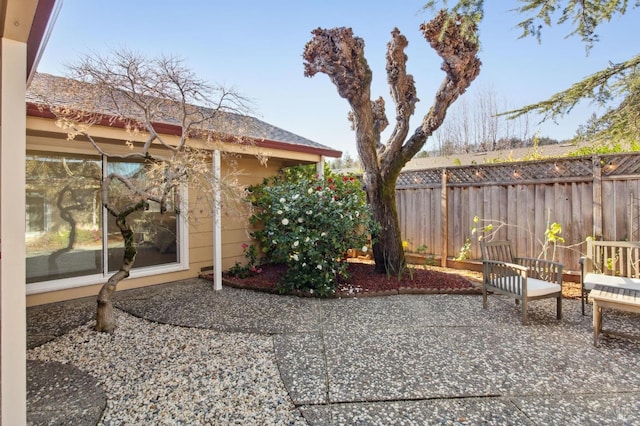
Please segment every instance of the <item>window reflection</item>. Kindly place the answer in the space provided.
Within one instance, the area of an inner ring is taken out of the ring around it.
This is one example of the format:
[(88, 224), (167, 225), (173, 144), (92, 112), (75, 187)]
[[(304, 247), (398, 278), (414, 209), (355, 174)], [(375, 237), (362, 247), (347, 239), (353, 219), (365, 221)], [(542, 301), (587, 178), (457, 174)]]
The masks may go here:
[(99, 197), (99, 190), (101, 171), (100, 161), (95, 158), (76, 156), (71, 157), (46, 154), (27, 154), (26, 173), (26, 262), (27, 282), (57, 279), (102, 272), (102, 258), (101, 211)]
[[(97, 157), (43, 153), (28, 153), (26, 168), (27, 177), (26, 212), (26, 270), (28, 283), (116, 271), (121, 267), (124, 242), (113, 217), (103, 210), (100, 198), (100, 183), (102, 172), (102, 160)], [(150, 203), (148, 210), (136, 212), (127, 218), (135, 233), (135, 243), (138, 252), (134, 268), (146, 267), (179, 262), (177, 217), (173, 209), (161, 214), (158, 203)], [(133, 179), (142, 178), (145, 168), (141, 163), (119, 161), (107, 163), (107, 172), (116, 172)], [(131, 203), (130, 193), (116, 185), (110, 192), (111, 197), (120, 197), (119, 203)], [(107, 267), (103, 266), (105, 245), (107, 250)], [(102, 225), (105, 217), (107, 221), (106, 231)]]

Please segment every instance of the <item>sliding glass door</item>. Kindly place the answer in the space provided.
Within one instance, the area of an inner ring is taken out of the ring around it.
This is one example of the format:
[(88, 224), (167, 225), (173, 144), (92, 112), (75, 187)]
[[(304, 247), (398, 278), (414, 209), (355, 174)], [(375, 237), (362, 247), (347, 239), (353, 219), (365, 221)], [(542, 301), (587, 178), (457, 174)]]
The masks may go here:
[[(133, 162), (107, 162), (103, 158), (70, 154), (44, 153), (28, 153), (26, 167), (26, 267), (27, 283), (32, 283), (99, 274), (107, 275), (111, 271), (117, 270), (122, 264), (123, 241), (112, 217), (107, 214), (101, 203), (100, 186), (104, 166), (108, 172), (117, 172), (133, 178), (142, 172), (143, 164)], [(135, 267), (151, 267), (179, 262), (178, 237), (178, 219), (173, 201), (170, 210), (161, 215), (158, 204), (151, 203), (148, 210), (135, 213), (128, 218), (134, 230), (136, 247), (138, 252)], [(117, 187), (113, 192), (114, 197), (129, 197), (125, 191), (118, 195)]]

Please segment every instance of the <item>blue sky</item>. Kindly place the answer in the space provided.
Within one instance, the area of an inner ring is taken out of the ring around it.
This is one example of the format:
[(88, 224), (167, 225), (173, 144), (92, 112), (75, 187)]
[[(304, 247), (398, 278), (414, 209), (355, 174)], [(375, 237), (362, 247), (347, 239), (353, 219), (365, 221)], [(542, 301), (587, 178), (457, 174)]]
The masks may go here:
[[(419, 33), (419, 25), (432, 15), (421, 10), (425, 0), (380, 1), (376, 0), (228, 0), (64, 0), (62, 8), (37, 71), (65, 75), (65, 64), (88, 52), (105, 52), (122, 47), (143, 52), (147, 55), (172, 54), (180, 56), (200, 77), (212, 82), (232, 87), (253, 101), (254, 115), (270, 123), (336, 149), (356, 155), (354, 135), (346, 118), (349, 108), (325, 74), (306, 79), (303, 74), (302, 52), (313, 28), (345, 26), (353, 28), (355, 34), (365, 40), (365, 53), (373, 74), (372, 97), (382, 96), (387, 99), (387, 115), (393, 118), (393, 105), (389, 98), (384, 68), (386, 48), (392, 28), (397, 26), (408, 39), (408, 68), (416, 81), (418, 96), (416, 127), (430, 106), (434, 95), (443, 77), (439, 59)], [(570, 31), (569, 26), (544, 30), (542, 44), (533, 39), (518, 39), (519, 31), (516, 26), (522, 17), (510, 11), (517, 1), (487, 1), (486, 17), (480, 29), (482, 69), (480, 75), (465, 96), (471, 98), (475, 91), (489, 89), (510, 106), (517, 107), (542, 100), (612, 62), (620, 62), (638, 53), (636, 38), (627, 36), (637, 32), (638, 8), (600, 28), (600, 41), (586, 57), (584, 46), (577, 37), (564, 38)], [(540, 135), (560, 139), (569, 138), (594, 110), (594, 106), (583, 104), (565, 118), (537, 126), (538, 119), (530, 120)]]

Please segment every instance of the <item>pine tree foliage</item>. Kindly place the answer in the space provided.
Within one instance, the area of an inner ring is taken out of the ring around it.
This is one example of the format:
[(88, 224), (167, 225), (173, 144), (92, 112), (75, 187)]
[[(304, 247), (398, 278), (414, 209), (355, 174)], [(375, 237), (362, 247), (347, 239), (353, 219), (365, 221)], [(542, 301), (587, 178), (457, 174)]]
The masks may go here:
[[(592, 74), (563, 91), (555, 94), (547, 100), (504, 113), (508, 118), (515, 118), (531, 112), (541, 114), (544, 120), (557, 118), (569, 113), (581, 100), (588, 100), (600, 106), (609, 106), (604, 114), (591, 119), (580, 131), (578, 137), (617, 143), (623, 142), (632, 143), (640, 141), (640, 53), (625, 61), (608, 64), (607, 68)], [(585, 44), (588, 53), (593, 44), (599, 41), (597, 30), (600, 25), (608, 23), (615, 17), (630, 13), (640, 7), (640, 0), (519, 0), (520, 6), (514, 10), (526, 18), (517, 24), (522, 31), (521, 37), (533, 36), (541, 40), (543, 28), (555, 25), (569, 25), (572, 29), (567, 36), (578, 36)], [(452, 6), (452, 10), (478, 20), (482, 19), (484, 10), (484, 0), (460, 0)], [(446, 0), (431, 0), (426, 3), (425, 8), (435, 7), (438, 3), (447, 4)]]

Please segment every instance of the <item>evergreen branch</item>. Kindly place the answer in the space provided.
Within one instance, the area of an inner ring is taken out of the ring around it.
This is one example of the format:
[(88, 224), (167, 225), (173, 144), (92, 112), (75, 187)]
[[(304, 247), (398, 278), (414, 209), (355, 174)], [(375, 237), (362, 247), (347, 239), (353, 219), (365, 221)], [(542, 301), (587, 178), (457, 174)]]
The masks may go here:
[[(546, 100), (517, 109), (504, 112), (499, 115), (512, 119), (522, 116), (531, 112), (535, 112), (543, 115), (543, 121), (569, 113), (581, 99), (592, 99), (599, 103), (604, 103), (620, 95), (624, 95), (628, 86), (620, 83), (624, 81), (626, 72), (631, 71), (640, 66), (640, 54), (628, 60), (618, 64), (613, 64), (605, 69), (597, 72), (574, 84), (568, 89), (557, 93)], [(611, 79), (619, 79), (618, 82), (610, 83)]]

